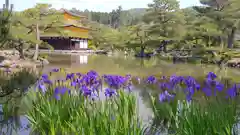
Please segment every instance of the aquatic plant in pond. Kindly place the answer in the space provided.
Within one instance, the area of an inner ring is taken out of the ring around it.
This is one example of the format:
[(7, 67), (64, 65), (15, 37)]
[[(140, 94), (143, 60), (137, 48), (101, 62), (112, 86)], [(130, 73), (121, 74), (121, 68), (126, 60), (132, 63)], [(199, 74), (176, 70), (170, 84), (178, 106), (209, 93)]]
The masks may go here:
[(223, 84), (217, 80), (217, 75), (211, 72), (210, 72), (202, 83), (201, 87), (198, 82), (192, 77), (172, 76), (169, 78), (162, 78), (157, 81), (155, 81), (154, 85), (159, 85), (160, 95), (151, 95), (151, 106), (154, 113), (154, 118), (152, 122), (152, 132), (156, 132), (156, 129), (161, 130), (161, 128), (166, 128), (169, 132), (169, 134), (190, 135), (196, 135), (211, 134), (215, 135), (219, 134), (224, 135), (229, 135), (233, 134), (234, 127), (238, 122), (239, 112), (238, 103), (239, 99), (237, 95), (240, 88), (238, 84), (234, 84), (233, 87), (228, 88)]
[[(28, 111), (27, 116), (31, 124), (33, 132), (40, 132), (40, 134), (81, 134), (85, 135), (110, 134), (124, 135), (129, 134), (133, 135), (137, 134), (138, 135), (143, 133), (142, 125), (138, 115), (135, 96), (130, 91), (131, 80), (129, 75), (126, 76), (110, 75), (99, 76), (95, 71), (90, 71), (86, 74), (74, 73), (69, 73), (65, 75), (65, 79), (59, 79), (51, 80), (51, 75), (43, 74), (41, 78), (38, 81), (36, 88), (30, 92), (28, 96), (33, 102), (32, 108)], [(51, 74), (58, 73), (58, 70), (54, 70)], [(104, 89), (104, 84), (108, 86)], [(104, 99), (102, 98), (102, 94), (104, 95)]]

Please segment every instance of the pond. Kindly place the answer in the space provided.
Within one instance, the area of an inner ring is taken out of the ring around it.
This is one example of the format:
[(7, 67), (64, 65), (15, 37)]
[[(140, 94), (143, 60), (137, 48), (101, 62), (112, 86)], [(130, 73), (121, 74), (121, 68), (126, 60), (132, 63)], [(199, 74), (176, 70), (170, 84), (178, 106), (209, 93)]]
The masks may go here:
[(227, 68), (226, 70), (221, 70), (218, 66), (212, 65), (190, 64), (184, 63), (180, 63), (174, 64), (170, 61), (166, 61), (159, 59), (161, 58), (154, 57), (150, 59), (141, 59), (133, 57), (122, 56), (122, 57), (117, 56), (95, 55), (89, 55), (48, 55), (48, 59), (51, 63), (45, 67), (43, 71), (47, 71), (55, 67), (60, 67), (67, 68), (71, 72), (86, 72), (90, 70), (94, 70), (101, 74), (117, 74), (121, 75), (130, 74), (135, 76), (139, 76), (143, 77), (151, 75), (171, 75), (175, 74), (178, 75), (193, 76), (197, 78), (202, 77), (211, 71), (223, 77), (233, 79), (240, 82), (239, 74), (240, 76), (240, 70)]
[[(185, 63), (179, 63), (175, 64), (169, 61), (165, 61), (158, 58), (157, 57), (149, 59), (140, 59), (132, 57), (128, 57), (122, 56), (123, 57), (116, 56), (94, 55), (89, 55), (85, 54), (81, 55), (57, 55), (48, 55), (48, 59), (50, 64), (44, 67), (43, 72), (47, 72), (56, 67), (61, 68), (65, 68), (69, 72), (86, 72), (90, 70), (94, 70), (101, 74), (114, 74), (123, 75), (130, 74), (134, 76), (146, 77), (150, 75), (167, 75), (167, 76), (175, 74), (177, 75), (192, 76), (196, 78), (203, 78), (207, 73), (211, 71), (216, 73), (220, 77), (229, 78), (235, 81), (239, 81), (240, 70), (228, 68), (224, 69), (220, 69), (214, 65), (189, 64)], [(2, 131), (7, 135), (12, 135), (16, 134), (21, 135), (27, 135), (30, 131), (28, 123), (27, 118), (22, 115), (16, 118), (11, 118), (7, 121), (3, 121), (0, 124)], [(139, 87), (134, 87), (134, 90), (133, 90), (138, 98), (139, 112), (145, 124), (152, 118), (152, 114), (151, 110), (148, 106), (150, 101), (148, 96), (147, 88)], [(15, 126), (19, 124), (21, 126)], [(0, 121), (3, 119), (2, 117)]]

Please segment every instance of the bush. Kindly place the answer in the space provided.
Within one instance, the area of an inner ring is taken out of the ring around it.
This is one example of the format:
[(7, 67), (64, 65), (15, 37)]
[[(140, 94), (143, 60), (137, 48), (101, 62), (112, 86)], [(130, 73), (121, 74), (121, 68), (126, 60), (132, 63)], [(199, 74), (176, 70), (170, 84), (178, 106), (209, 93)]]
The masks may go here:
[(2, 78), (0, 82), (1, 83), (1, 87), (2, 91), (1, 96), (10, 94), (16, 90), (21, 92), (21, 93), (25, 92), (28, 88), (30, 86), (37, 82), (37, 75), (34, 71), (27, 69), (23, 69), (14, 73), (11, 73), (3, 71), (0, 73), (2, 73), (1, 78)]

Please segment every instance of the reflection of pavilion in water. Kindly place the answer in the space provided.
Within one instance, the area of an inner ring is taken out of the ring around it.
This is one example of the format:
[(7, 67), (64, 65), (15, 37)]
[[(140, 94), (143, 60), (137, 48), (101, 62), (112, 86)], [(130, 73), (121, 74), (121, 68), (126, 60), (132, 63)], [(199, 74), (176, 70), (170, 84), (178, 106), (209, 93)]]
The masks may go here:
[(88, 62), (88, 54), (85, 54), (81, 55), (71, 55), (71, 66), (75, 66), (85, 64), (89, 63)]

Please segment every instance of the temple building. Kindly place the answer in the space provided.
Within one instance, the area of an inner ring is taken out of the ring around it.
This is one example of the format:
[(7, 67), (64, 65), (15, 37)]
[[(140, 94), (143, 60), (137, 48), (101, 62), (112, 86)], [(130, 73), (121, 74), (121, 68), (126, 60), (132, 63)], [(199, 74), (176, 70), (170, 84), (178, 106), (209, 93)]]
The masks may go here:
[(84, 27), (82, 22), (87, 19), (87, 17), (76, 14), (64, 9), (62, 9), (60, 13), (61, 19), (63, 19), (63, 24), (59, 27), (61, 28), (61, 32), (45, 32), (41, 33), (40, 39), (45, 42), (47, 42), (56, 50), (84, 50), (88, 49), (89, 34), (89, 30), (91, 30), (87, 27), (85, 25)]

